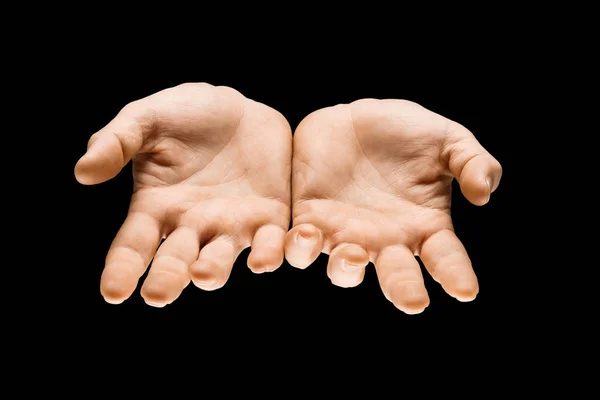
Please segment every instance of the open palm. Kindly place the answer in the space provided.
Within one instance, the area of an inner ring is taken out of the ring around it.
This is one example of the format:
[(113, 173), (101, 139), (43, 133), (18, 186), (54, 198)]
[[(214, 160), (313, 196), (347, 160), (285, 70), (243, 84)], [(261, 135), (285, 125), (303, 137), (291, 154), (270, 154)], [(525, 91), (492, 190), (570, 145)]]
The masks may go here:
[(127, 217), (109, 250), (101, 280), (101, 293), (108, 302), (120, 303), (131, 295), (151, 261), (152, 265), (140, 292), (147, 303), (159, 307), (170, 303), (176, 299), (191, 280), (199, 287), (206, 290), (218, 289), (227, 281), (235, 259), (247, 247), (253, 247), (248, 259), (248, 266), (256, 273), (276, 270), (283, 261), (283, 240), (289, 226), (290, 208), (291, 130), (285, 118), (275, 110), (245, 97), (233, 89), (202, 84), (184, 84), (157, 93), (129, 104), (105, 127), (90, 138), (87, 152), (76, 165), (75, 172), (78, 181), (84, 184), (96, 184), (115, 177), (126, 163), (133, 159), (134, 191)]
[(473, 300), (478, 292), (478, 283), (465, 249), (453, 231), (450, 208), (452, 178), (458, 179), (462, 192), (469, 201), (477, 205), (485, 204), (499, 183), (502, 171), (499, 163), (483, 148), (466, 128), (409, 101), (366, 99), (320, 110), (306, 117), (295, 131), (292, 176), (292, 213), (294, 226), (286, 236), (286, 258), (290, 264), (299, 268), (306, 268), (323, 252), (329, 255), (327, 273), (334, 284), (344, 287), (356, 286), (362, 281), (367, 263), (374, 262), (381, 288), (386, 297), (407, 314), (422, 312), (429, 302), (419, 264), (415, 256), (419, 256), (432, 277), (442, 285), (446, 292), (461, 301)]

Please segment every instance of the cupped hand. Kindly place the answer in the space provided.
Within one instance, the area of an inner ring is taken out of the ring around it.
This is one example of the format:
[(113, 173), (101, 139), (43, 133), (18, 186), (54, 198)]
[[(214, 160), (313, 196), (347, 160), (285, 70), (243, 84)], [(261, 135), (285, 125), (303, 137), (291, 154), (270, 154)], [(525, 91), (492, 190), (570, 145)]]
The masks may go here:
[(419, 263), (415, 256), (419, 256), (427, 270), (448, 294), (461, 301), (472, 301), (478, 293), (478, 282), (465, 248), (454, 233), (450, 212), (452, 179), (456, 178), (465, 197), (474, 205), (485, 205), (499, 184), (502, 172), (499, 162), (484, 149), (469, 130), (459, 124), (410, 101), (366, 99), (320, 110), (306, 117), (295, 131), (293, 142), (292, 189), (292, 207), (293, 227), (285, 237), (285, 255), (290, 265), (306, 269), (322, 252), (330, 255), (326, 272), (333, 283), (343, 287), (357, 286), (363, 279), (368, 262), (374, 263), (382, 292), (397, 308), (411, 314), (421, 312), (430, 304)]
[(147, 304), (160, 307), (173, 302), (190, 282), (205, 290), (217, 289), (225, 284), (237, 257), (244, 249), (252, 246), (247, 265), (256, 273), (273, 271), (283, 263), (284, 236), (289, 227), (290, 211), (291, 129), (285, 118), (275, 110), (245, 97), (234, 89), (192, 82), (164, 90), (126, 105), (111, 122), (90, 138), (87, 151), (75, 166), (76, 179), (83, 184), (97, 184), (115, 177), (128, 161), (133, 160), (134, 189), (127, 217), (109, 249), (101, 279), (101, 293), (109, 303), (120, 303), (130, 297), (151, 262), (151, 267), (141, 289), (141, 293)]

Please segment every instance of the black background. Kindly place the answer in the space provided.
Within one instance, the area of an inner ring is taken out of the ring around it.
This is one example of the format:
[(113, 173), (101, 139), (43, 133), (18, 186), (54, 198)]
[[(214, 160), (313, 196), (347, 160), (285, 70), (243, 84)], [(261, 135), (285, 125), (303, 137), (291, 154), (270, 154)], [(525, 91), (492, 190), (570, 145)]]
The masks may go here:
[[(264, 344), (276, 339), (319, 342), (326, 346), (340, 339), (360, 342), (364, 336), (401, 338), (410, 332), (432, 334), (432, 341), (444, 341), (450, 333), (493, 343), (497, 334), (518, 331), (511, 306), (518, 282), (509, 275), (516, 267), (512, 247), (512, 176), (511, 151), (515, 133), (506, 129), (506, 108), (501, 101), (506, 89), (496, 73), (494, 60), (475, 57), (420, 64), (409, 59), (385, 58), (380, 53), (353, 55), (331, 53), (317, 57), (303, 51), (277, 56), (286, 50), (273, 48), (268, 61), (261, 56), (220, 59), (216, 57), (179, 58), (176, 54), (162, 54), (156, 64), (142, 55), (117, 58), (98, 54), (93, 58), (75, 59), (63, 72), (72, 73), (66, 94), (70, 99), (70, 121), (66, 126), (64, 150), (70, 169), (68, 208), (73, 234), (66, 245), (69, 261), (64, 273), (65, 290), (60, 293), (72, 323), (74, 336), (92, 333), (127, 341), (140, 336), (155, 336), (162, 332), (183, 332), (182, 340), (203, 341), (228, 340)], [(226, 287), (213, 292), (204, 292), (190, 284), (178, 300), (162, 309), (146, 306), (137, 290), (131, 298), (120, 305), (106, 304), (100, 294), (99, 283), (106, 251), (126, 215), (132, 187), (130, 164), (114, 180), (95, 186), (81, 186), (75, 180), (71, 169), (85, 150), (88, 137), (102, 127), (128, 102), (184, 82), (203, 82), (234, 87), (248, 97), (271, 106), (286, 116), (293, 130), (308, 113), (320, 108), (363, 98), (395, 98), (411, 100), (466, 126), (503, 165), (504, 175), (488, 206), (476, 207), (463, 198), (455, 181), (452, 202), (452, 214), (456, 232), (468, 251), (480, 283), (480, 294), (472, 303), (460, 303), (449, 296), (423, 271), (432, 303), (423, 314), (410, 316), (403, 314), (383, 297), (372, 264), (368, 268), (364, 282), (357, 288), (343, 289), (332, 285), (326, 275), (327, 256), (321, 255), (315, 264), (304, 270), (296, 270), (286, 263), (274, 273), (255, 275), (246, 267), (247, 250), (238, 258)]]

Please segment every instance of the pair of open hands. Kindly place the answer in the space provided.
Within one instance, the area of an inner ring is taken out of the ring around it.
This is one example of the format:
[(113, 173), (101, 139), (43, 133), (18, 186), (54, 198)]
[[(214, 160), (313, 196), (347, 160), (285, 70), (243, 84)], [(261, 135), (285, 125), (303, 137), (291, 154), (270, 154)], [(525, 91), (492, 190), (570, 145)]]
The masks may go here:
[[(191, 281), (202, 290), (214, 290), (225, 285), (237, 256), (249, 246), (248, 267), (256, 273), (275, 271), (285, 259), (294, 267), (307, 268), (322, 252), (329, 255), (327, 274), (335, 285), (352, 288), (362, 282), (368, 262), (374, 263), (383, 294), (398, 308), (407, 313), (420, 313), (430, 303), (416, 255), (420, 257), (427, 270), (448, 294), (463, 302), (473, 300), (478, 292), (478, 282), (465, 249), (453, 231), (450, 208), (452, 178), (456, 178), (465, 197), (473, 204), (485, 205), (501, 180), (502, 168), (465, 127), (409, 101), (365, 99), (315, 111), (300, 123), (293, 136), (288, 122), (278, 111), (245, 97), (232, 88), (201, 83), (192, 83), (170, 88), (129, 104), (105, 127), (90, 138), (87, 150), (74, 169), (76, 177), (81, 184), (97, 184), (115, 177), (128, 162), (133, 159), (134, 191), (127, 217), (110, 248), (101, 280), (101, 293), (109, 303), (121, 303), (133, 293), (141, 276), (153, 261), (140, 293), (148, 304), (161, 307), (174, 301)], [(293, 228), (288, 231), (292, 216)]]

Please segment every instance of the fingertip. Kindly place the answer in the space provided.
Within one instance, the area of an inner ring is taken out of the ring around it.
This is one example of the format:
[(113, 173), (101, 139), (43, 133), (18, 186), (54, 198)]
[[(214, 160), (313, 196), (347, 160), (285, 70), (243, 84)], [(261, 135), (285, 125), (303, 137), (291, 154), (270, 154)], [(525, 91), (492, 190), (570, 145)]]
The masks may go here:
[(222, 288), (228, 280), (232, 270), (235, 261), (241, 252), (241, 248), (237, 247), (230, 238), (222, 236), (204, 246), (200, 252), (197, 260), (188, 266), (188, 270), (189, 276), (195, 286), (203, 290), (210, 291)]
[(478, 206), (482, 206), (488, 203), (491, 195), (491, 185), (488, 178), (479, 171), (475, 170), (469, 170), (465, 169), (459, 182), (461, 191), (466, 199), (473, 204)]
[(450, 295), (460, 302), (470, 302), (475, 300), (478, 294), (478, 287), (474, 287), (471, 285), (465, 285), (463, 286), (457, 285), (452, 289)]
[(192, 280), (193, 284), (198, 288), (205, 291), (214, 291), (222, 288), (226, 284), (226, 280)]
[(490, 156), (491, 160), (490, 165), (488, 173), (486, 177), (486, 182), (490, 195), (496, 191), (500, 183), (502, 176), (503, 171), (502, 167), (498, 161)]
[(268, 248), (260, 248), (251, 251), (247, 260), (247, 264), (251, 271), (258, 274), (261, 273), (274, 271), (282, 265), (284, 257), (284, 253), (282, 249)]
[(463, 183), (461, 186), (461, 191), (463, 195), (468, 201), (474, 205), (479, 206), (485, 205), (489, 202), (491, 194), (488, 184), (484, 181), (483, 183)]
[(213, 270), (218, 267), (212, 266), (207, 266), (206, 263), (196, 262), (189, 266), (188, 272), (193, 283), (197, 286), (202, 286), (209, 285), (213, 283), (215, 279), (215, 275)]
[(140, 293), (146, 304), (155, 307), (163, 307), (171, 302), (171, 296), (169, 294), (166, 286), (169, 282), (160, 282), (146, 281), (143, 286)]
[(339, 257), (344, 260), (343, 269), (347, 268), (352, 271), (359, 269), (365, 268), (369, 262), (369, 255), (365, 249), (358, 245), (354, 244), (348, 244), (344, 245), (338, 246), (332, 250), (330, 257)]
[(137, 285), (137, 279), (134, 279), (120, 268), (120, 265), (108, 264), (105, 268), (102, 275), (100, 285), (100, 291), (106, 302), (113, 304), (120, 304), (130, 297), (133, 293)]
[(106, 303), (113, 305), (118, 305), (123, 303), (125, 299), (123, 298), (116, 298), (108, 296), (102, 295)]
[(284, 258), (284, 245), (286, 230), (280, 226), (274, 225), (264, 225), (257, 230), (251, 244), (251, 251), (246, 262), (252, 272), (257, 273), (271, 272), (276, 270), (282, 265)]
[(466, 296), (455, 296), (457, 295), (453, 296), (455, 299), (463, 303), (471, 302), (475, 300), (477, 296), (478, 295)]
[(316, 260), (322, 249), (323, 243), (323, 239), (321, 231), (312, 225), (308, 224), (302, 224), (291, 229), (286, 235), (284, 239), (285, 258), (289, 264), (296, 268), (305, 269)]
[(145, 303), (149, 306), (156, 308), (163, 308), (170, 303), (166, 303), (154, 302), (152, 301), (144, 298)]
[(115, 177), (119, 173), (121, 166), (119, 162), (114, 160), (110, 155), (104, 155), (101, 157), (85, 154), (78, 162), (75, 167), (75, 175), (76, 179), (80, 184), (87, 185), (92, 185), (105, 182)]
[(330, 254), (327, 269), (327, 274), (333, 284), (340, 287), (347, 288), (356, 287), (363, 281), (365, 274), (365, 269), (369, 262), (369, 255), (360, 245), (344, 243), (335, 247)]
[(481, 154), (471, 159), (463, 168), (459, 178), (459, 182), (461, 190), (466, 199), (475, 205), (480, 206), (487, 204), (490, 200), (491, 194), (495, 191), (499, 184), (500, 178), (502, 173), (502, 169), (498, 161), (491, 156), (486, 154)]
[(417, 315), (423, 313), (427, 307), (428, 306), (417, 306), (409, 305), (411, 306), (401, 305), (395, 305), (399, 310), (408, 315)]
[(359, 286), (363, 282), (364, 278), (364, 267), (363, 271), (349, 274), (343, 274), (328, 267), (327, 271), (327, 275), (333, 285), (337, 286), (341, 288), (353, 288)]
[(500, 162), (494, 157), (490, 155), (489, 156), (491, 159), (491, 164), (489, 176), (492, 178), (492, 183), (491, 187), (493, 192), (496, 190), (500, 183), (502, 176), (503, 172), (503, 168)]
[(75, 167), (75, 174), (76, 178), (81, 184), (88, 185), (101, 183), (113, 178), (118, 174), (124, 165), (123, 152), (117, 138), (112, 135), (98, 137), (83, 156), (79, 160)]
[(456, 275), (442, 276), (440, 282), (445, 291), (452, 297), (461, 302), (469, 302), (475, 300), (479, 292), (479, 286), (476, 278), (474, 274), (469, 272), (470, 273), (465, 273)]
[(394, 289), (391, 294), (390, 299), (396, 308), (409, 315), (421, 314), (430, 304), (430, 300), (426, 290), (421, 284), (401, 284)]
[(94, 171), (93, 161), (89, 161), (89, 157), (84, 156), (80, 158), (80, 159), (75, 166), (74, 170), (74, 174), (76, 179), (80, 184), (87, 185), (91, 185), (99, 183)]
[(201, 262), (198, 261), (189, 266), (189, 273), (192, 283), (199, 288), (206, 291), (211, 291), (219, 289), (225, 285), (227, 278), (220, 277), (217, 271), (219, 267), (207, 261)]
[(118, 285), (103, 284), (101, 287), (101, 294), (105, 301), (110, 304), (117, 305), (123, 303), (126, 299), (130, 297), (131, 293), (128, 292)]

